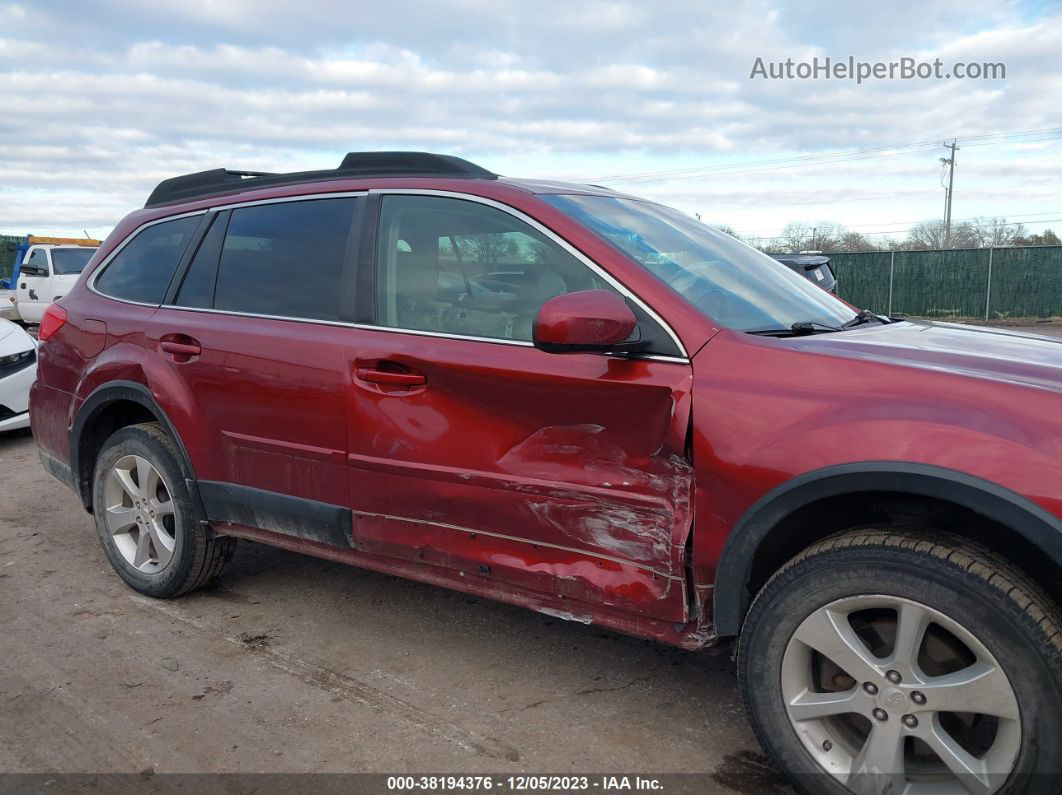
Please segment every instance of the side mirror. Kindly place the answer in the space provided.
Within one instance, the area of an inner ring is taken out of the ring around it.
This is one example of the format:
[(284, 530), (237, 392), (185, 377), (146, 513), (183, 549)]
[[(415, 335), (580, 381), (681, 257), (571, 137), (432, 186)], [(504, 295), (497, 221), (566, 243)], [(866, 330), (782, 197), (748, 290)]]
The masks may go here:
[(550, 353), (579, 352), (627, 352), (635, 349), (639, 344), (625, 342), (637, 327), (637, 318), (621, 297), (607, 290), (589, 290), (558, 295), (543, 304), (534, 320), (533, 339), (536, 348)]

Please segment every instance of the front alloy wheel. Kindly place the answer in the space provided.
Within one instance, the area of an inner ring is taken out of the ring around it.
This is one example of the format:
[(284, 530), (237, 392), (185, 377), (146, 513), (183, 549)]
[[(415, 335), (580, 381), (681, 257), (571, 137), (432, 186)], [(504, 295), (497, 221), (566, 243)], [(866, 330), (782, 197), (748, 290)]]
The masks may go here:
[(882, 595), (866, 595), (836, 600), (810, 614), (793, 633), (783, 656), (781, 686), (790, 723), (811, 756), (852, 791), (861, 793), (902, 792), (955, 792), (985, 795), (996, 791), (1012, 772), (1021, 744), (1020, 710), (1012, 685), (996, 659), (971, 631), (946, 614), (913, 600)]
[(778, 764), (803, 792), (868, 795), (1005, 795), (1057, 793), (1062, 773), (1062, 623), (1058, 605), (1033, 581), (1005, 559), (963, 538), (943, 533), (855, 529), (814, 544), (785, 565), (759, 590), (743, 626), (737, 659), (742, 691), (756, 735)]

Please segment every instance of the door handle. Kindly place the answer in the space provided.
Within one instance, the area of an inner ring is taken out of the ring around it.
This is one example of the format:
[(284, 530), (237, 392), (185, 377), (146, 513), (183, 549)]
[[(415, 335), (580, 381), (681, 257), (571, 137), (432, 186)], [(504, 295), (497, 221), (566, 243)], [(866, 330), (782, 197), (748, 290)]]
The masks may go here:
[(426, 385), (426, 377), (420, 373), (390, 371), (367, 367), (358, 367), (355, 371), (357, 378), (367, 382), (392, 385), (410, 386)]
[(201, 352), (201, 346), (197, 344), (189, 344), (170, 341), (164, 341), (160, 343), (160, 347), (163, 352), (179, 355), (199, 355)]

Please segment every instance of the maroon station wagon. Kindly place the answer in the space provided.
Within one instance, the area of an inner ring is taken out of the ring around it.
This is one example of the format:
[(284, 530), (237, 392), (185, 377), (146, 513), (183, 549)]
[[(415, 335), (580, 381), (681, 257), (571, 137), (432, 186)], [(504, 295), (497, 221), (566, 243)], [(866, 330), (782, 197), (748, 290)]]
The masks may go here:
[(1003, 330), (888, 318), (857, 310), (758, 251), (665, 206), (592, 186), (502, 178), (459, 158), (421, 153), (350, 153), (337, 170), (267, 175), (214, 170), (166, 180), (112, 232), (70, 292), (46, 311), (30, 416), (44, 467), (77, 492), (119, 577), (139, 593), (169, 599), (212, 581), (244, 538), (522, 605), (544, 613), (697, 650), (736, 636), (741, 687), (757, 735), (782, 768), (807, 792), (918, 793), (1057, 792), (1062, 760), (1062, 343)]

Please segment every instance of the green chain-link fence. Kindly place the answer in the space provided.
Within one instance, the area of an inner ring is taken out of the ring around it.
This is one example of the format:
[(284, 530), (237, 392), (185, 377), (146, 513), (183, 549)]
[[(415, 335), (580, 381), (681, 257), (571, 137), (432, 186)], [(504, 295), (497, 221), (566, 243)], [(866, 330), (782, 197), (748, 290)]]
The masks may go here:
[(839, 295), (856, 306), (887, 314), (932, 317), (980, 318), (1039, 318), (1062, 317), (1062, 246), (1036, 246), (1031, 247), (850, 253), (830, 255), (831, 265), (837, 274)]

